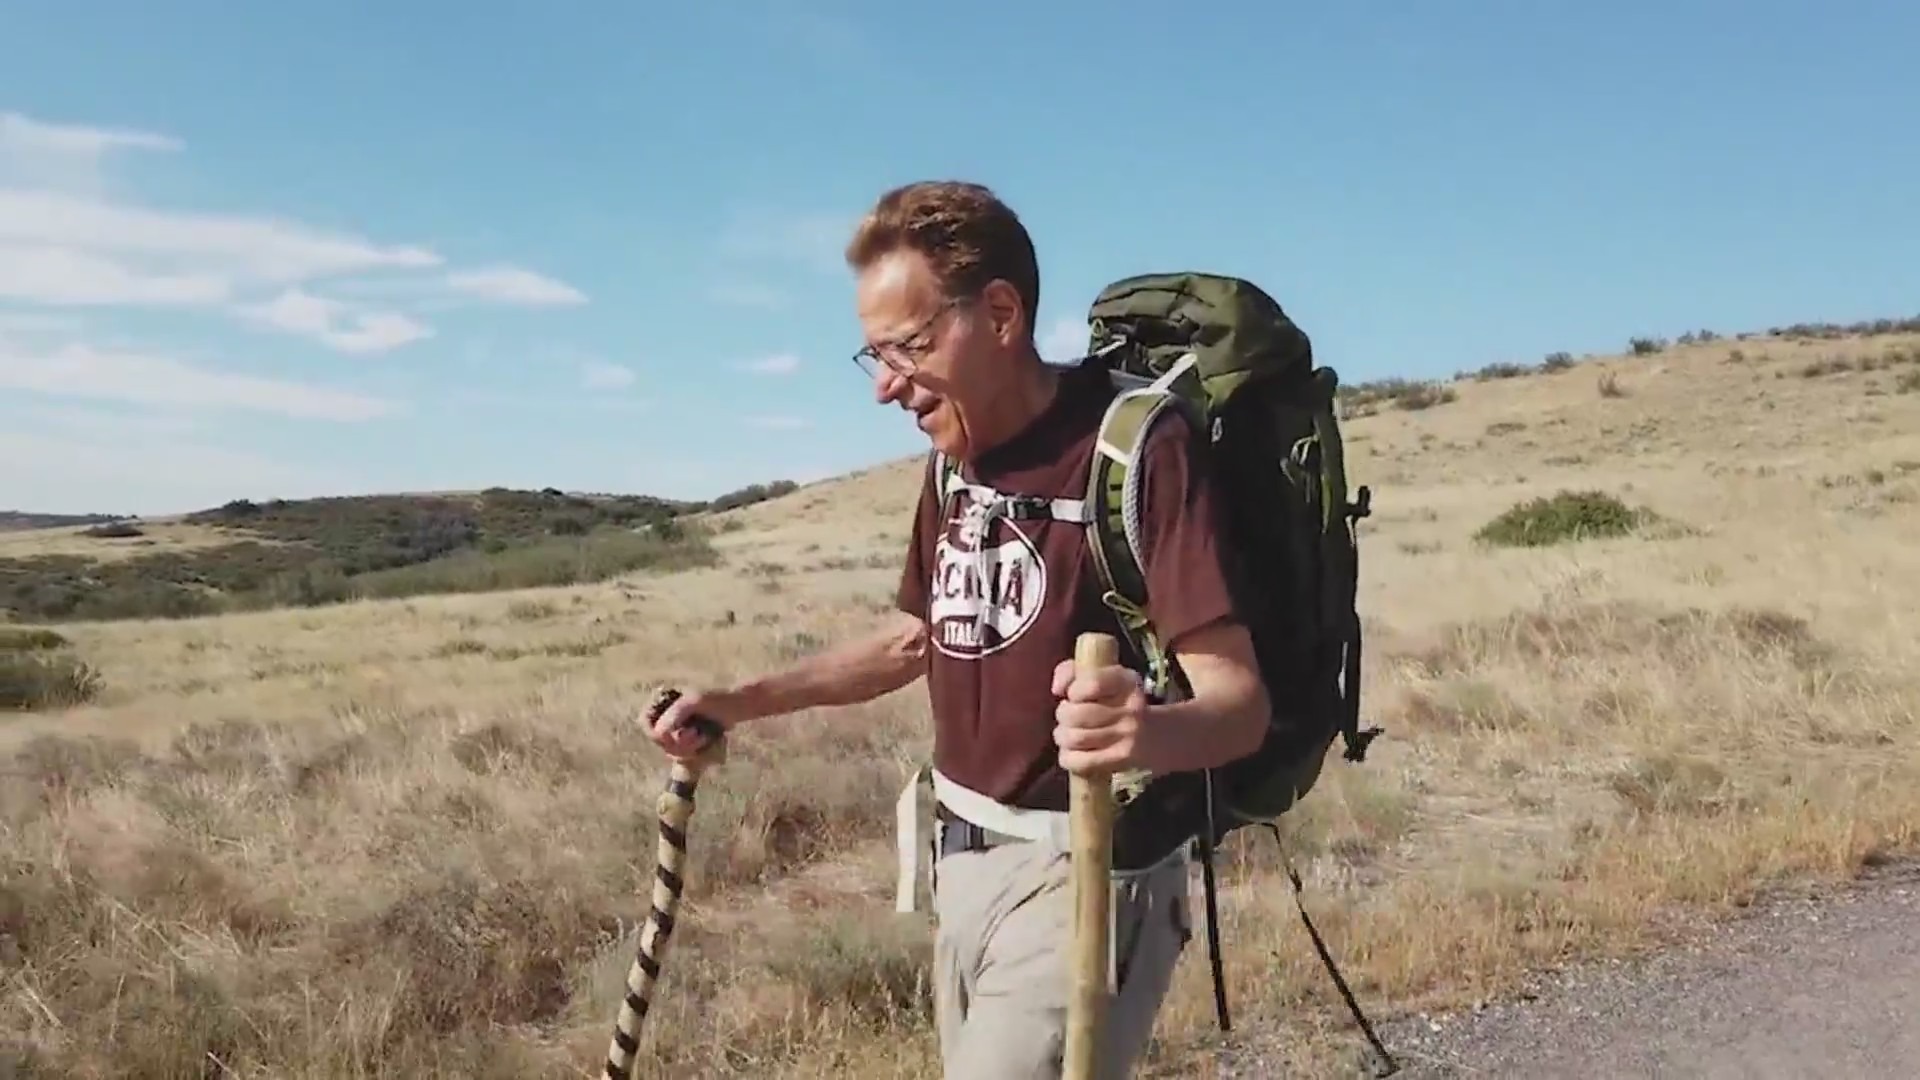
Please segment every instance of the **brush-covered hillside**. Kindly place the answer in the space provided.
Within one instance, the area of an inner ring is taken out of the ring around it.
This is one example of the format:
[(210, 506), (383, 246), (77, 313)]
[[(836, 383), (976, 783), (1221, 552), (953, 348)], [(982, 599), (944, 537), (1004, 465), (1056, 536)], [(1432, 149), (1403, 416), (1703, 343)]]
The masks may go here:
[[(0, 1068), (29, 1075), (584, 1076), (598, 1069), (651, 885), (662, 759), (632, 727), (657, 688), (732, 679), (842, 640), (889, 604), (920, 466), (916, 459), (702, 517), (700, 558), (640, 572), (499, 591), (392, 596), (181, 619), (22, 618), (0, 647), (45, 674), (51, 693), (1, 723)], [(1331, 763), (1284, 830), (1317, 924), (1373, 1020), (1498, 997), (1539, 964), (1655, 946), (1671, 916), (1737, 906), (1787, 876), (1835, 878), (1915, 850), (1920, 817), (1920, 324), (1638, 342), (1625, 355), (1494, 366), (1441, 384), (1382, 384), (1350, 392), (1346, 428), (1353, 479), (1375, 490), (1362, 538), (1366, 721), (1386, 728), (1365, 764)], [(931, 953), (926, 916), (893, 914), (892, 802), (928, 740), (917, 687), (861, 707), (770, 721), (737, 734), (727, 763), (707, 776), (691, 825), (691, 883), (641, 1050), (643, 1075), (750, 1077), (938, 1076), (923, 975)], [(1203, 937), (1196, 937), (1155, 1037), (1150, 1075), (1204, 1077), (1234, 1041), (1267, 1047), (1263, 1075), (1353, 1075), (1359, 1039), (1299, 922), (1270, 837), (1244, 836), (1224, 853), (1221, 904), (1235, 1035), (1215, 1033)], [(262, 560), (291, 542), (249, 516)], [(180, 559), (222, 540), (180, 537)], [(182, 523), (224, 537), (234, 522)]]
[(710, 501), (692, 502), (628, 495), (582, 495), (551, 488), (534, 491), (498, 488), (466, 493), (397, 494), (257, 502), (246, 500), (152, 522), (117, 518), (0, 533), (0, 616), (23, 622), (195, 616), (282, 606), (307, 606), (359, 599), (597, 582), (625, 572), (711, 564), (712, 554), (701, 529), (684, 527), (688, 519), (782, 495), (796, 486), (782, 482), (741, 489)]
[(99, 514), (56, 514), (38, 513), (14, 510), (0, 510), (0, 532), (41, 529), (55, 529), (70, 526), (87, 526), (105, 523), (116, 520), (113, 515)]

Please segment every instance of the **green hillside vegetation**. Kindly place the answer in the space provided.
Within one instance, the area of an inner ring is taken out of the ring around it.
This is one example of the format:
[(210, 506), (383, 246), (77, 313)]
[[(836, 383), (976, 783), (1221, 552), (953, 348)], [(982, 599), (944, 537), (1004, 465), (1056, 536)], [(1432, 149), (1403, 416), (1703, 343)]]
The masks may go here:
[[(1458, 391), (1444, 380), (1415, 380), (1393, 377), (1337, 386), (1337, 398), (1342, 419), (1354, 419), (1374, 415), (1387, 407), (1416, 412), (1457, 401)], [(1901, 318), (1883, 318), (1843, 324), (1829, 322), (1801, 323), (1770, 328), (1763, 333), (1744, 332), (1733, 335), (1736, 342), (1778, 341), (1785, 343), (1831, 342), (1920, 332), (1920, 316)], [(1570, 352), (1554, 351), (1535, 364), (1506, 361), (1492, 362), (1477, 370), (1456, 372), (1454, 383), (1485, 382), (1567, 371), (1579, 362)], [(1666, 352), (1671, 345), (1684, 347), (1726, 340), (1722, 335), (1707, 328), (1682, 333), (1671, 342), (1658, 337), (1636, 336), (1629, 339), (1626, 354), (1637, 357), (1650, 357)], [(1920, 353), (1905, 351), (1884, 358), (1888, 363), (1912, 362), (1920, 357)], [(1746, 359), (1738, 348), (1729, 354), (1733, 363)], [(1807, 378), (1823, 374), (1825, 370), (1807, 370)], [(1912, 392), (1903, 383), (1902, 392)]]
[[(197, 616), (283, 606), (310, 606), (366, 598), (500, 590), (591, 582), (638, 570), (669, 570), (711, 565), (716, 559), (699, 515), (762, 501), (796, 489), (786, 481), (747, 487), (712, 500), (692, 502), (627, 495), (576, 495), (551, 488), (535, 491), (494, 488), (473, 494), (356, 496), (255, 502), (240, 500), (184, 516), (183, 523), (216, 530), (231, 541), (195, 550), (158, 552), (114, 560), (65, 551), (0, 560), (0, 608), (18, 622)], [(89, 530), (89, 535), (139, 535), (131, 525), (118, 530)]]
[(80, 514), (76, 515), (36, 513), (13, 510), (0, 510), (0, 532), (18, 531), (105, 523), (115, 520), (112, 515), (100, 514)]

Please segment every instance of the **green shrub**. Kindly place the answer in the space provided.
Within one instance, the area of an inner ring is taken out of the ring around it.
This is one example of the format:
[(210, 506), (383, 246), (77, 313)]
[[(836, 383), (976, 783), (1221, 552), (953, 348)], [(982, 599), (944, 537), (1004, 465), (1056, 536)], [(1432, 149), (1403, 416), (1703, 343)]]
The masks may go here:
[(1408, 411), (1417, 411), (1457, 400), (1457, 392), (1453, 387), (1437, 381), (1417, 381), (1398, 378), (1390, 378), (1355, 384), (1342, 384), (1335, 390), (1345, 418), (1371, 415), (1387, 405), (1393, 405)]
[(1533, 374), (1536, 369), (1527, 365), (1510, 362), (1496, 362), (1484, 366), (1471, 376), (1477, 381), (1491, 381), (1522, 377)]
[(0, 709), (13, 710), (57, 709), (85, 703), (94, 699), (102, 688), (99, 673), (89, 665), (64, 652), (29, 651), (0, 652)]
[(42, 651), (62, 649), (70, 644), (65, 637), (52, 630), (39, 628), (0, 627), (0, 653)]
[(1624, 536), (1659, 519), (1647, 509), (1629, 507), (1611, 495), (1597, 491), (1562, 491), (1552, 496), (1536, 498), (1514, 506), (1482, 527), (1475, 535), (1475, 540), (1495, 546), (1534, 547), (1591, 539)]
[(704, 532), (680, 527), (673, 539), (625, 531), (605, 531), (579, 538), (557, 538), (492, 554), (464, 552), (427, 562), (354, 576), (347, 585), (357, 597), (392, 598), (429, 594), (485, 592), (571, 585), (598, 581), (637, 570), (669, 571), (712, 566), (718, 559)]

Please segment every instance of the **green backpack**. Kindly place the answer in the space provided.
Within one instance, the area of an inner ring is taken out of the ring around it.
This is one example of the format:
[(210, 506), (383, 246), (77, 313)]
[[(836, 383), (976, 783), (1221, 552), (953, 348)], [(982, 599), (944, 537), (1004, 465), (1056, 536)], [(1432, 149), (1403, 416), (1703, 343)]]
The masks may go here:
[[(1184, 412), (1195, 435), (1196, 461), (1211, 472), (1224, 520), (1227, 579), (1250, 635), (1275, 712), (1259, 749), (1223, 767), (1196, 774), (1118, 776), (1114, 860), (1117, 868), (1147, 866), (1181, 844), (1197, 839), (1201, 851), (1217, 1009), (1222, 1029), (1229, 1028), (1220, 963), (1212, 852), (1222, 838), (1247, 824), (1269, 827), (1313, 787), (1336, 734), (1345, 741), (1345, 759), (1359, 763), (1380, 729), (1359, 727), (1362, 633), (1357, 607), (1357, 522), (1370, 514), (1371, 489), (1360, 485), (1351, 500), (1335, 400), (1338, 378), (1332, 369), (1315, 366), (1310, 340), (1265, 290), (1235, 277), (1193, 272), (1136, 275), (1101, 290), (1089, 309), (1089, 362), (1103, 364), (1121, 391), (1103, 421), (1088, 488), (1089, 542), (1108, 606), (1118, 614), (1134, 662), (1155, 692), (1187, 695), (1184, 677), (1153, 631), (1137, 556), (1138, 451), (1153, 423), (1170, 409)], [(1382, 1059), (1392, 1066), (1302, 907), (1299, 911), (1331, 975)], [(1287, 865), (1298, 904), (1300, 877)]]
[[(1104, 418), (1088, 489), (1092, 557), (1136, 662), (1155, 692), (1187, 694), (1184, 677), (1147, 620), (1143, 579), (1138, 563), (1136, 454), (1152, 424), (1169, 410), (1184, 411), (1196, 436), (1195, 459), (1210, 471), (1224, 518), (1228, 581), (1249, 631), (1275, 713), (1260, 749), (1210, 776), (1214, 840), (1244, 825), (1269, 823), (1290, 809), (1316, 783), (1325, 754), (1336, 735), (1345, 740), (1345, 758), (1360, 762), (1377, 730), (1358, 727), (1362, 634), (1356, 603), (1358, 564), (1356, 522), (1370, 513), (1370, 489), (1361, 485), (1350, 502), (1341, 434), (1335, 410), (1336, 373), (1314, 365), (1310, 340), (1265, 291), (1238, 278), (1199, 273), (1132, 276), (1105, 287), (1091, 305), (1089, 362), (1102, 363), (1123, 391)], [(1136, 814), (1173, 815), (1176, 833), (1198, 825), (1190, 799), (1148, 797), (1168, 779), (1132, 774), (1115, 779), (1124, 817), (1144, 798)]]

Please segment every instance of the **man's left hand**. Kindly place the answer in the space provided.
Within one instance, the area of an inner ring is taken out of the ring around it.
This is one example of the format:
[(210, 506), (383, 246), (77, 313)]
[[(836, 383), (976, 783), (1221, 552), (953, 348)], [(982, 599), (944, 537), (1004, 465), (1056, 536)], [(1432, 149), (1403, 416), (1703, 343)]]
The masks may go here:
[(1054, 737), (1062, 767), (1071, 773), (1110, 773), (1140, 766), (1148, 733), (1148, 704), (1139, 674), (1119, 665), (1081, 673), (1071, 658), (1056, 667), (1051, 688), (1058, 699)]

